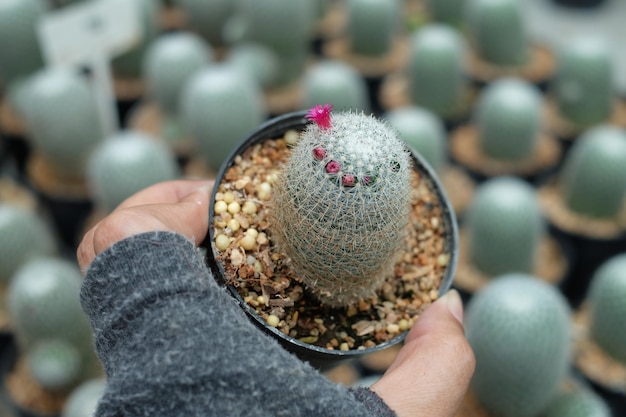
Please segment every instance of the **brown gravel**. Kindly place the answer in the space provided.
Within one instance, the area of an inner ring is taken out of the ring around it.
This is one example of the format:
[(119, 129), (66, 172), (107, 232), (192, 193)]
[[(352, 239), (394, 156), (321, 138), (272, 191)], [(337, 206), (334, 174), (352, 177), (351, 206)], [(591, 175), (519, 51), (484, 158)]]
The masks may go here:
[[(325, 307), (309, 295), (301, 280), (290, 267), (289, 259), (274, 249), (271, 240), (271, 226), (268, 221), (271, 185), (276, 179), (281, 161), (285, 161), (290, 152), (286, 141), (297, 140), (297, 131), (290, 131), (284, 136), (289, 139), (269, 139), (248, 149), (243, 156), (238, 156), (218, 187), (215, 201), (227, 203), (229, 211), (214, 215), (213, 223), (215, 240), (212, 245), (220, 249), (217, 258), (223, 265), (227, 275), (227, 282), (236, 288), (249, 307), (265, 320), (283, 333), (304, 342), (334, 350), (347, 350), (368, 348), (389, 340), (408, 330), (426, 306), (438, 298), (438, 289), (450, 258), (444, 247), (444, 226), (440, 206), (427, 181), (420, 181), (418, 174), (414, 174), (414, 209), (411, 214), (411, 226), (406, 239), (406, 250), (396, 265), (394, 276), (388, 277), (374, 298), (361, 300), (358, 304), (336, 309)], [(256, 237), (244, 239), (250, 234)], [(225, 243), (216, 243), (220, 238)]]
[(22, 136), (26, 134), (26, 130), (23, 122), (21, 118), (5, 97), (5, 98), (0, 99), (0, 129), (3, 133), (18, 136)]

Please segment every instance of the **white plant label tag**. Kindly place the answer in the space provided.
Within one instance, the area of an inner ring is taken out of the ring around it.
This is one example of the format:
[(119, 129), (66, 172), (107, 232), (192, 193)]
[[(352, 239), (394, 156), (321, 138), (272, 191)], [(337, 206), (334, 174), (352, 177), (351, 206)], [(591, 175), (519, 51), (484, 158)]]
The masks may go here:
[(131, 48), (140, 41), (142, 36), (140, 12), (136, 1), (124, 0), (93, 0), (73, 5), (48, 14), (41, 19), (37, 29), (42, 51), (48, 65), (53, 66), (71, 67), (88, 66), (92, 72), (92, 87), (96, 94), (101, 121), (106, 135), (114, 134), (118, 128), (115, 106), (115, 100), (110, 71), (110, 57)]

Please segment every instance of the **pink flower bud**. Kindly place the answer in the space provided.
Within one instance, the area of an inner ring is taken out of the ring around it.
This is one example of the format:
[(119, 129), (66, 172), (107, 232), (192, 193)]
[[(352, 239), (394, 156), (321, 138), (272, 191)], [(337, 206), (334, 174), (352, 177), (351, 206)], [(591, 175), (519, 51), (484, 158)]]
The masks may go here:
[(339, 162), (335, 161), (330, 161), (326, 166), (325, 168), (327, 173), (331, 174), (335, 174), (339, 172), (340, 170), (340, 166)]
[(326, 156), (326, 151), (323, 147), (319, 146), (313, 149), (314, 157), (318, 160), (323, 160)]

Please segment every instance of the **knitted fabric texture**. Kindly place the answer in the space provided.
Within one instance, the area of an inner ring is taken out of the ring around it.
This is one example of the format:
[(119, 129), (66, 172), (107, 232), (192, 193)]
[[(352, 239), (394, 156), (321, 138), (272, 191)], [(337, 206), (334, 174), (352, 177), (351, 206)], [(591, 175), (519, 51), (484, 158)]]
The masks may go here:
[(95, 416), (392, 416), (396, 415), (375, 393), (367, 389), (350, 389), (332, 383), (307, 364), (286, 351), (252, 324), (225, 290), (216, 284), (194, 245), (184, 237), (170, 232), (149, 232), (120, 241), (98, 255), (87, 272), (81, 292), (81, 303), (92, 324), (96, 349), (107, 375), (107, 387)]

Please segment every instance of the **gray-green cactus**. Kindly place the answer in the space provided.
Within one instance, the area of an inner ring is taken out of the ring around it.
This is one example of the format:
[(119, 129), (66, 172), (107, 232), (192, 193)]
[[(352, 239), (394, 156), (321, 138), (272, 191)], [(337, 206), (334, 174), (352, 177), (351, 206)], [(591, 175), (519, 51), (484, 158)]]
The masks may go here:
[(385, 55), (391, 51), (394, 40), (402, 30), (401, 19), (403, 9), (401, 0), (348, 0), (346, 4), (347, 8), (347, 36), (349, 40), (351, 52), (357, 55), (369, 56), (373, 57)]
[(317, 106), (308, 113), (315, 123), (309, 124), (303, 132), (273, 189), (272, 216), (273, 236), (280, 250), (289, 257), (296, 272), (312, 292), (324, 303), (331, 306), (342, 306), (372, 295), (392, 269), (403, 242), (411, 208), (411, 178), (412, 162), (404, 144), (387, 124), (365, 114), (347, 113), (331, 114), (328, 106)]
[(83, 383), (73, 390), (67, 399), (64, 405), (61, 413), (61, 417), (92, 417), (95, 413), (99, 401), (104, 394), (106, 386), (106, 381), (103, 379), (91, 379)]
[(96, 99), (86, 80), (78, 74), (68, 69), (44, 69), (32, 76), (28, 83), (23, 111), (24, 119), (35, 149), (54, 169), (59, 176), (70, 179), (80, 179), (84, 178), (87, 161), (91, 152), (104, 138), (103, 128), (99, 118)]
[(459, 111), (468, 87), (465, 75), (465, 47), (459, 34), (448, 26), (441, 24), (429, 24), (411, 33), (410, 44), (409, 63), (407, 71), (411, 101), (434, 112), (441, 117), (448, 117)]
[(558, 53), (557, 68), (551, 87), (560, 115), (568, 121), (580, 128), (588, 127), (608, 120), (612, 112), (615, 98), (614, 82), (615, 70), (610, 51), (607, 45), (598, 39), (590, 37), (578, 38), (565, 44)]
[(532, 273), (535, 267), (539, 244), (545, 233), (545, 223), (534, 189), (522, 180), (511, 177), (499, 177), (487, 181), (478, 187), (476, 194), (468, 210), (466, 225), (468, 233), (469, 258), (474, 266), (487, 275), (494, 276), (511, 272)]
[(425, 2), (430, 18), (435, 21), (454, 26), (460, 26), (464, 19), (467, 0), (427, 0)]
[(248, 42), (242, 42), (234, 45), (230, 48), (226, 57), (225, 62), (233, 65), (240, 70), (248, 72), (251, 77), (256, 80), (264, 90), (274, 85), (278, 76), (280, 65), (279, 58), (274, 51), (265, 45), (260, 43)]
[(607, 353), (622, 363), (626, 364), (626, 320), (626, 305), (624, 301), (626, 297), (626, 254), (622, 254), (613, 257), (600, 266), (593, 276), (589, 292), (588, 301), (591, 307), (590, 334), (594, 341)]
[(144, 188), (159, 182), (176, 179), (180, 174), (175, 156), (170, 148), (163, 142), (144, 133), (128, 130), (119, 133), (106, 139), (94, 152), (89, 161), (88, 180), (94, 200), (99, 207), (109, 213), (127, 198)]
[(569, 369), (570, 359), (570, 312), (566, 301), (556, 288), (531, 276), (520, 274), (510, 274), (499, 277), (474, 295), (467, 307), (465, 325), (466, 335), (476, 357), (476, 369), (470, 385), (481, 405), (489, 412), (504, 417), (535, 417), (545, 409), (556, 394)]
[(233, 149), (240, 141), (266, 118), (266, 112), (265, 105), (259, 85), (246, 73), (237, 70), (230, 65), (214, 65), (200, 72), (190, 79), (183, 90), (181, 101), (181, 117), (185, 128), (191, 137), (196, 140), (199, 150), (208, 166), (213, 170), (217, 170)]
[(36, 27), (38, 21), (46, 11), (45, 3), (40, 0), (0, 0), (0, 79), (9, 84), (42, 68), (44, 63), (39, 41), (37, 36)]
[(571, 211), (585, 216), (597, 218), (612, 218), (618, 215), (624, 208), (624, 203), (626, 195), (626, 176), (623, 171), (626, 164), (626, 133), (618, 127), (606, 125), (601, 125), (588, 130), (579, 137), (566, 158), (560, 176), (561, 191), (565, 204)]
[(303, 79), (304, 92), (303, 107), (310, 108), (320, 103), (332, 103), (333, 107), (336, 111), (370, 111), (370, 105), (366, 82), (362, 76), (352, 67), (345, 63), (333, 60), (325, 60), (317, 63), (309, 68), (305, 73)]
[(578, 388), (570, 392), (565, 392), (560, 394), (552, 401), (547, 409), (542, 415), (545, 417), (611, 417), (611, 411), (603, 399), (589, 389)]
[(200, 35), (211, 45), (215, 47), (220, 47), (225, 45), (224, 31), (226, 23), (232, 16), (235, 10), (236, 1), (230, 0), (174, 0), (173, 3), (185, 12), (186, 19), (186, 23), (189, 28)]
[(28, 367), (33, 378), (44, 389), (51, 392), (66, 392), (72, 389), (80, 379), (82, 361), (80, 352), (70, 343), (60, 339), (42, 340), (26, 353)]
[(474, 118), (478, 133), (479, 143), (483, 154), (493, 159), (518, 161), (526, 159), (532, 156), (541, 132), (542, 112), (542, 96), (537, 88), (524, 80), (512, 78), (502, 78), (492, 83), (482, 92), (475, 109)]
[(436, 172), (440, 172), (445, 163), (446, 155), (446, 132), (442, 122), (437, 116), (428, 110), (413, 106), (388, 111), (384, 117), (389, 123), (398, 133), (400, 138), (406, 142), (411, 148), (424, 157), (426, 160)]
[(6, 285), (19, 268), (30, 260), (39, 257), (47, 257), (55, 254), (57, 250), (55, 237), (49, 225), (35, 212), (7, 203), (0, 202), (0, 286)]
[(469, 3), (467, 25), (470, 38), (477, 53), (483, 60), (497, 66), (522, 66), (528, 61), (530, 54), (530, 42), (525, 20), (521, 6), (521, 0), (476, 0)]

